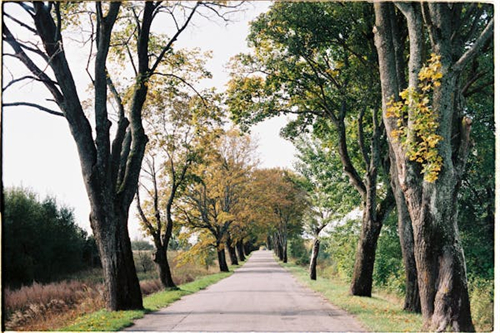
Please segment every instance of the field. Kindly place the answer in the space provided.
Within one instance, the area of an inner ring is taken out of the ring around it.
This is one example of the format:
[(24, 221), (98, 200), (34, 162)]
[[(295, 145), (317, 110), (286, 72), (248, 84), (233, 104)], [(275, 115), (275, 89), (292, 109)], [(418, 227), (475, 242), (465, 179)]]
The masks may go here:
[[(102, 282), (102, 273), (100, 269), (96, 269), (89, 271), (83, 272), (65, 280), (44, 285), (37, 283), (16, 290), (4, 289), (4, 324), (6, 330), (21, 331), (40, 331), (53, 330), (68, 325), (80, 316), (98, 311), (105, 307), (104, 290)], [(219, 270), (214, 266), (206, 267), (190, 263), (177, 267), (176, 263), (177, 253), (168, 254), (172, 262), (174, 280), (177, 285), (185, 284), (203, 276), (215, 273)], [(162, 286), (153, 267), (145, 272), (137, 270), (143, 295), (149, 295), (162, 290)]]

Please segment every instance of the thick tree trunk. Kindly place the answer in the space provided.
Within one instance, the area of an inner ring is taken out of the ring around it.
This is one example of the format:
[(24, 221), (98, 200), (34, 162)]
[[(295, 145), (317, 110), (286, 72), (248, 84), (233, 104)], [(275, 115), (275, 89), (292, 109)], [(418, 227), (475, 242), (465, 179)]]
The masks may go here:
[(236, 252), (235, 247), (232, 245), (230, 240), (227, 240), (226, 242), (226, 246), (228, 251), (231, 263), (231, 265), (238, 265), (238, 260)]
[(220, 272), (229, 272), (229, 269), (226, 260), (225, 251), (224, 247), (219, 245), (217, 248), (218, 261), (219, 265)]
[[(405, 149), (398, 140), (390, 140), (396, 159), (398, 179), (404, 194), (413, 226), (414, 248), (422, 312), (425, 330), (440, 331), (451, 329), (455, 331), (474, 331), (471, 317), (464, 257), (459, 237), (457, 223), (457, 194), (460, 183), (460, 177), (467, 155), (470, 127), (470, 123), (465, 119), (455, 124), (454, 122), (460, 115), (459, 104), (460, 92), (458, 88), (459, 71), (464, 62), (452, 64), (452, 54), (451, 36), (456, 33), (450, 29), (453, 19), (452, 10), (448, 4), (435, 3), (421, 5), (426, 12), (426, 23), (432, 37), (433, 51), (440, 57), (442, 78), (439, 86), (434, 87), (432, 108), (439, 117), (439, 126), (437, 133), (443, 138), (438, 147), (438, 154), (443, 158), (443, 164), (437, 179), (433, 182), (425, 181), (419, 171), (420, 166), (407, 160)], [(397, 119), (386, 117), (387, 102), (392, 98), (397, 98), (399, 92), (397, 88), (391, 20), (394, 11), (392, 3), (375, 3), (376, 25), (374, 31), (379, 60), (380, 75), (382, 86), (384, 122), (388, 134), (397, 127)], [(418, 29), (422, 22), (422, 14), (413, 7), (401, 6), (407, 19), (411, 46), (416, 53), (422, 33)], [(409, 62), (410, 88), (417, 88), (420, 63), (411, 57)], [(477, 45), (473, 45), (467, 54), (478, 50)], [(485, 30), (491, 33), (492, 27), (491, 22)]]
[(178, 289), (174, 282), (172, 276), (168, 260), (167, 254), (166, 247), (155, 250), (154, 262), (156, 263), (159, 276), (161, 282), (165, 289)]
[(397, 178), (397, 170), (395, 164), (395, 158), (392, 149), (389, 147), (390, 151), (391, 169), (390, 167), (391, 186), (395, 197), (398, 217), (398, 230), (403, 260), (405, 268), (405, 280), (406, 284), (405, 297), (403, 309), (410, 312), (420, 313), (421, 309), (416, 265), (414, 251), (414, 242), (412, 224), (405, 199)]
[[(91, 223), (98, 246), (105, 279), (106, 295), (106, 301), (108, 309), (114, 311), (122, 310), (141, 309), (143, 308), (141, 291), (135, 268), (131, 245), (127, 227), (128, 215), (124, 209), (121, 214), (113, 214), (114, 209), (97, 209), (93, 208), (91, 214)], [(100, 210), (101, 214), (95, 213)]]
[(244, 261), (246, 260), (244, 250), (243, 241), (241, 240), (239, 240), (236, 245), (237, 253), (240, 261)]
[(317, 276), (316, 272), (317, 262), (317, 258), (319, 253), (320, 245), (320, 241), (318, 237), (316, 237), (313, 246), (311, 256), (309, 271), (311, 280), (316, 280)]
[(378, 240), (382, 226), (382, 222), (371, 218), (367, 208), (365, 208), (361, 232), (357, 247), (355, 263), (350, 290), (351, 295), (371, 297), (372, 290), (373, 274), (376, 250)]

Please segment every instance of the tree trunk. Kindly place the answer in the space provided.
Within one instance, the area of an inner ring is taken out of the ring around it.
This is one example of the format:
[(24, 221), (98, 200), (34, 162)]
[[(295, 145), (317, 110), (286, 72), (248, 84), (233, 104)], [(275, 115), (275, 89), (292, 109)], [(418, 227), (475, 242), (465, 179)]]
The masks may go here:
[[(141, 291), (135, 268), (132, 249), (127, 227), (128, 215), (124, 209), (121, 214), (113, 214), (114, 209), (97, 209), (92, 206), (91, 219), (91, 225), (99, 248), (100, 256), (105, 278), (106, 296), (106, 301), (108, 309), (112, 311), (138, 309), (143, 308)], [(95, 212), (97, 211), (101, 212), (101, 214)]]
[(416, 265), (414, 251), (414, 242), (412, 225), (411, 220), (402, 190), (397, 179), (397, 172), (393, 155), (391, 149), (391, 186), (395, 197), (398, 216), (398, 230), (403, 260), (405, 268), (405, 282), (406, 287), (404, 304), (403, 309), (410, 312), (420, 313), (421, 309)]
[(223, 244), (218, 244), (217, 249), (218, 260), (220, 272), (229, 272), (229, 269), (226, 261), (225, 250)]
[(246, 260), (244, 252), (243, 240), (239, 240), (236, 245), (237, 253), (240, 261), (244, 261)]
[(316, 235), (313, 246), (312, 251), (309, 270), (310, 274), (310, 279), (312, 280), (316, 280), (317, 276), (316, 271), (317, 262), (317, 258), (319, 253), (320, 245), (320, 241), (318, 237)]
[(231, 263), (231, 265), (238, 265), (238, 260), (235, 248), (231, 243), (229, 236), (228, 239), (226, 242), (226, 247), (227, 247)]
[(288, 245), (287, 239), (285, 234), (284, 238), (282, 248), (283, 246), (282, 254), (283, 260), (282, 258), (283, 263), (287, 263), (288, 261)]
[(382, 226), (382, 222), (371, 218), (371, 214), (366, 207), (363, 214), (363, 220), (361, 234), (358, 243), (354, 268), (350, 291), (351, 295), (371, 297), (375, 257), (378, 240)]
[(272, 250), (273, 248), (272, 243), (271, 236), (268, 235), (266, 239), (266, 242), (267, 250)]
[(172, 276), (168, 260), (166, 248), (167, 247), (159, 248), (155, 251), (154, 262), (156, 263), (159, 276), (161, 282), (165, 289), (178, 289), (174, 282)]
[[(433, 182), (426, 181), (418, 171), (421, 166), (408, 160), (405, 149), (399, 140), (390, 140), (389, 143), (393, 149), (396, 161), (398, 179), (404, 194), (413, 226), (414, 248), (422, 313), (424, 321), (424, 330), (441, 331), (451, 329), (455, 331), (474, 331), (471, 317), (464, 257), (458, 233), (457, 218), (457, 195), (460, 184), (460, 178), (466, 160), (469, 142), (470, 122), (463, 118), (458, 123), (454, 122), (460, 115), (460, 93), (458, 82), (460, 70), (467, 58), (460, 57), (460, 62), (453, 64), (451, 37), (455, 33), (451, 28), (453, 17), (449, 4), (436, 3), (421, 5), (424, 10), (434, 52), (440, 57), (442, 78), (439, 86), (433, 87), (432, 100), (432, 109), (439, 117), (439, 127), (436, 133), (443, 138), (438, 147), (438, 153), (443, 161), (437, 180)], [(398, 127), (397, 119), (388, 117), (386, 111), (388, 102), (399, 95), (395, 73), (394, 46), (391, 21), (394, 12), (393, 3), (375, 3), (376, 25), (374, 30), (377, 49), (382, 87), (384, 123), (388, 134)], [(422, 23), (422, 13), (404, 5), (399, 7), (404, 11), (407, 20), (411, 47), (418, 53), (419, 38), (423, 38), (418, 28)], [(417, 89), (418, 78), (416, 78), (422, 65), (410, 55), (409, 67), (410, 79), (410, 88)], [(467, 56), (479, 51), (477, 43), (485, 41), (483, 33), (474, 45), (470, 46)], [(491, 23), (484, 29), (491, 34), (493, 29)], [(415, 130), (409, 126), (410, 131)]]

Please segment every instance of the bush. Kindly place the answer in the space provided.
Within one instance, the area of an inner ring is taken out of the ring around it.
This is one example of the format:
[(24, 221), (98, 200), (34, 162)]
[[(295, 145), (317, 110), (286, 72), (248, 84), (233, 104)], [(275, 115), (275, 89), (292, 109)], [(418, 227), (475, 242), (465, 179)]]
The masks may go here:
[(4, 191), (4, 207), (3, 230), (4, 247), (3, 251), (4, 261), (3, 272), (4, 282), (7, 286), (16, 287), (30, 284), (35, 281), (40, 282), (50, 282), (59, 279), (63, 276), (86, 268), (85, 251), (92, 251), (92, 244), (88, 243), (87, 233), (76, 225), (72, 209), (58, 206), (55, 199), (49, 197), (42, 201), (38, 200), (37, 195), (30, 190), (21, 188), (11, 188)]
[(335, 226), (323, 243), (324, 245), (324, 251), (330, 258), (333, 267), (333, 273), (338, 277), (346, 281), (350, 280), (352, 276), (355, 259), (357, 245), (360, 229), (360, 220), (347, 220), (344, 224)]
[(474, 278), (469, 279), (469, 291), (472, 316), (473, 322), (477, 331), (493, 331), (494, 291), (494, 280), (490, 280), (481, 278)]

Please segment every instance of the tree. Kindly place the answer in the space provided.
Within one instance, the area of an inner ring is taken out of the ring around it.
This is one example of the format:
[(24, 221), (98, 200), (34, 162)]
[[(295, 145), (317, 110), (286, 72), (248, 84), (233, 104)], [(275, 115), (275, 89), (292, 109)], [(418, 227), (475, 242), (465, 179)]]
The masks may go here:
[[(384, 122), (387, 133), (392, 134), (389, 143), (393, 151), (399, 183), (407, 203), (415, 240), (415, 255), (424, 324), (424, 329), (436, 330), (473, 331), (464, 257), (457, 226), (457, 195), (469, 151), (471, 119), (463, 114), (467, 107), (463, 92), (464, 83), (461, 79), (468, 65), (491, 39), (493, 28), (492, 7), (475, 4), (443, 3), (398, 3), (397, 7), (405, 16), (407, 24), (394, 25), (395, 9), (392, 3), (378, 3), (374, 5), (376, 15), (375, 36), (380, 72)], [(396, 55), (396, 50), (403, 50), (401, 40), (394, 38), (402, 29), (407, 29), (409, 38), (408, 85), (406, 89), (403, 78), (404, 65)], [(425, 50), (432, 52), (427, 63)]]
[(271, 239), (275, 253), (282, 262), (287, 263), (288, 259), (288, 241), (290, 237), (300, 233), (302, 229), (302, 218), (304, 213), (308, 206), (307, 197), (307, 193), (301, 188), (298, 177), (288, 170), (275, 168), (273, 169), (257, 169), (254, 173), (255, 180), (252, 185), (259, 195), (255, 202), (258, 212), (258, 218), (267, 226), (267, 234), (271, 236)]
[(3, 268), (5, 284), (11, 287), (18, 287), (36, 282), (51, 282), (86, 268), (91, 267), (90, 262), (85, 262), (84, 254), (89, 241), (86, 232), (76, 225), (72, 209), (58, 205), (55, 198), (48, 197), (41, 201), (32, 190), (21, 188), (8, 188), (4, 191), (3, 232), (4, 239), (3, 244), (4, 263)]
[[(363, 225), (360, 236), (350, 294), (361, 296), (371, 296), (374, 264), (377, 241), (384, 221), (396, 204), (386, 176), (388, 167), (384, 140), (385, 134), (381, 120), (379, 92), (375, 89), (379, 84), (375, 67), (377, 57), (372, 34), (373, 11), (368, 4), (358, 3), (347, 6), (339, 3), (276, 3), (267, 14), (262, 14), (252, 25), (249, 41), (255, 51), (253, 55), (240, 55), (235, 60), (235, 74), (229, 85), (228, 100), (233, 119), (244, 127), (279, 114), (294, 114), (297, 118), (289, 124), (287, 130), (289, 136), (293, 136), (313, 125), (314, 131), (335, 143), (343, 169), (353, 187), (357, 190), (363, 204)], [(399, 200), (397, 205), (403, 205), (404, 201)], [(412, 252), (408, 250), (407, 255), (412, 256)], [(402, 239), (404, 243), (411, 240)], [(408, 282), (408, 286), (416, 286)]]
[(225, 244), (229, 237), (229, 227), (236, 222), (247, 187), (248, 176), (255, 165), (254, 156), (255, 146), (248, 135), (243, 136), (236, 130), (230, 130), (216, 141), (214, 149), (206, 160), (206, 164), (199, 165), (195, 171), (195, 181), (188, 185), (183, 193), (180, 208), (185, 226), (195, 231), (202, 231), (211, 235), (212, 245), (217, 251), (220, 271), (229, 271), (225, 256)]
[(140, 220), (145, 230), (153, 239), (156, 250), (154, 256), (154, 260), (157, 265), (161, 282), (165, 288), (176, 288), (171, 272), (167, 256), (167, 252), (174, 227), (173, 212), (174, 203), (178, 196), (179, 189), (188, 183), (192, 166), (201, 163), (208, 143), (215, 139), (220, 131), (220, 109), (216, 104), (216, 99), (209, 91), (192, 96), (170, 82), (161, 80), (152, 91), (153, 96), (149, 100), (146, 109), (147, 130), (151, 138), (143, 167), (142, 188), (148, 197), (148, 201), (141, 202), (139, 188), (137, 194), (137, 206)]
[[(3, 22), (3, 39), (9, 46), (10, 53), (3, 54), (21, 62), (30, 74), (12, 80), (8, 86), (26, 80), (34, 80), (43, 84), (49, 91), (58, 110), (31, 102), (7, 103), (3, 106), (24, 106), (35, 107), (42, 111), (65, 117), (76, 144), (80, 159), (83, 177), (90, 203), (90, 221), (100, 253), (105, 278), (107, 307), (111, 310), (142, 309), (142, 297), (134, 265), (127, 227), (129, 207), (135, 195), (147, 140), (142, 123), (142, 110), (147, 97), (149, 80), (159, 73), (161, 64), (170, 54), (174, 43), (185, 30), (199, 9), (208, 8), (213, 11), (215, 6), (227, 6), (200, 2), (188, 4), (165, 3), (161, 2), (125, 3), (116, 2), (104, 3), (96, 2), (94, 13), (88, 3), (79, 4), (52, 2), (17, 3), (26, 15), (21, 19), (6, 13), (9, 22)], [(72, 22), (79, 24), (80, 12), (89, 12), (90, 50), (87, 71), (93, 68), (92, 83), (93, 98), (92, 117), (87, 117), (75, 83), (75, 76), (70, 66), (64, 46), (65, 29), (69, 29)], [(116, 46), (117, 52), (128, 55), (132, 70), (132, 85), (127, 94), (120, 94), (108, 69), (108, 55)], [(172, 17), (174, 27), (170, 38), (161, 39), (161, 45), (154, 47), (156, 39), (152, 31), (153, 22)], [(25, 42), (10, 29), (11, 24), (34, 35), (36, 40)], [(108, 91), (113, 97), (117, 113), (114, 119), (109, 112)], [(14, 7), (8, 7), (7, 13)], [(115, 42), (117, 36), (122, 38)]]
[(342, 170), (342, 165), (338, 156), (325, 145), (317, 137), (304, 135), (294, 141), (295, 146), (299, 152), (298, 156), (299, 162), (295, 164), (295, 169), (303, 176), (305, 181), (303, 185), (308, 192), (311, 204), (311, 209), (306, 214), (305, 232), (313, 236), (313, 246), (312, 250), (309, 270), (311, 279), (316, 281), (316, 272), (317, 258), (319, 254), (320, 244), (319, 234), (325, 227), (333, 221), (340, 219), (355, 208), (359, 204), (359, 200), (356, 195), (355, 191), (348, 183), (347, 177)]

